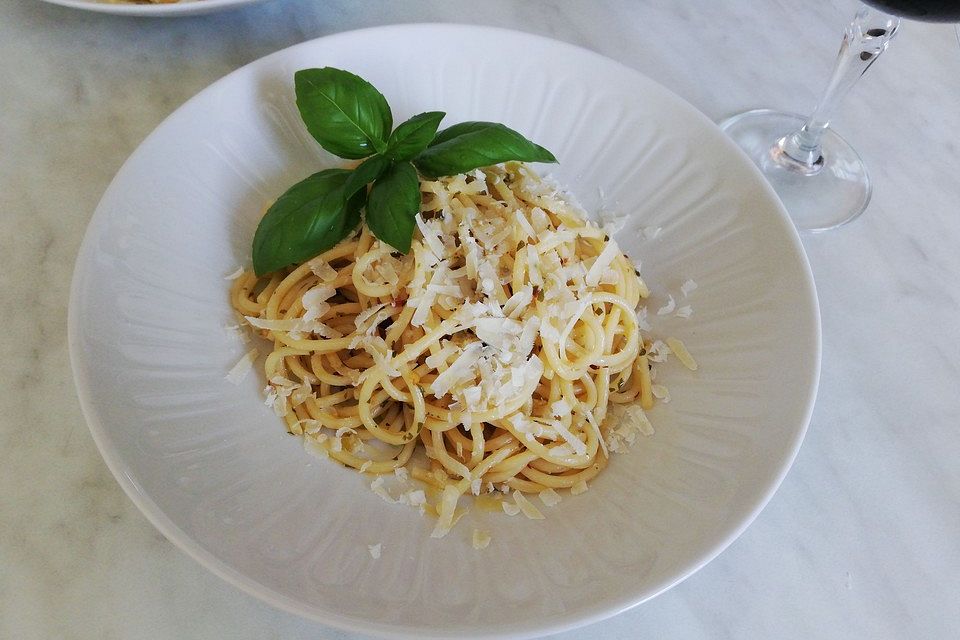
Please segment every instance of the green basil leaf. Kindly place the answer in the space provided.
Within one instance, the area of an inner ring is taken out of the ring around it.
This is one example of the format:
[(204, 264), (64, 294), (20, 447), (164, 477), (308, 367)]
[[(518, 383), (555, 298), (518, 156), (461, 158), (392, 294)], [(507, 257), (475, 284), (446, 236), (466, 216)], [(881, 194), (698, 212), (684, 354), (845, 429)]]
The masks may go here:
[(419, 211), (421, 200), (417, 170), (408, 162), (395, 164), (375, 182), (369, 194), (366, 209), (366, 224), (377, 238), (404, 253), (409, 253), (413, 232), (416, 225), (415, 216)]
[(353, 198), (349, 204), (356, 207), (356, 211), (348, 207), (343, 188), (351, 172), (343, 169), (329, 169), (312, 175), (293, 186), (277, 199), (260, 221), (253, 240), (253, 264), (256, 274), (262, 275), (311, 258), (337, 244), (359, 221), (359, 207)]
[(435, 136), (441, 120), (446, 114), (442, 112), (426, 112), (413, 117), (398, 126), (390, 136), (385, 154), (394, 159), (402, 161), (409, 160), (428, 147)]
[(341, 240), (350, 235), (357, 227), (361, 221), (361, 212), (367, 201), (367, 195), (366, 190), (359, 190), (351, 197), (347, 201), (343, 218), (343, 223), (339, 232)]
[(349, 197), (357, 193), (364, 187), (378, 178), (388, 169), (391, 164), (391, 160), (384, 156), (376, 155), (367, 159), (352, 171), (345, 184), (344, 189), (345, 196)]
[(295, 75), (296, 102), (303, 120), (310, 134), (328, 151), (342, 158), (355, 159), (367, 157), (386, 148), (386, 141), (392, 129), (392, 116), (388, 103), (382, 94), (368, 82), (351, 73), (330, 67), (318, 69), (308, 69), (297, 71)]
[(494, 123), (479, 121), (466, 121), (451, 126), (439, 132), (432, 141), (429, 146), (435, 146), (444, 142), (462, 135), (476, 131), (481, 131), (490, 128)]
[(557, 162), (550, 151), (530, 141), (515, 131), (501, 124), (485, 122), (468, 122), (455, 125), (437, 135), (433, 143), (412, 161), (425, 176), (433, 177), (460, 174), (478, 168), (510, 161), (539, 162)]

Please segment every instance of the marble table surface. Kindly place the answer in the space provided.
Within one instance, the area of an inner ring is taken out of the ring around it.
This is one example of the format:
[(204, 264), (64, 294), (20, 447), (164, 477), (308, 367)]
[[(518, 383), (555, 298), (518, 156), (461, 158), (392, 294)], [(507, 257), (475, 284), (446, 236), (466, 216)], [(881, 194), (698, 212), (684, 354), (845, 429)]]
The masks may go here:
[[(175, 19), (129, 19), (76, 11), (32, 0), (0, 2), (0, 432), (0, 639), (358, 638), (273, 609), (221, 581), (164, 540), (121, 492), (93, 445), (74, 393), (66, 346), (66, 299), (81, 236), (101, 194), (125, 158), (166, 115), (220, 76), (275, 50), (333, 32), (399, 22), (474, 22), (531, 31), (591, 48), (642, 71), (684, 97), (715, 120), (757, 105), (801, 111), (812, 106), (833, 60), (841, 30), (858, 5), (850, 1), (652, 0), (506, 1), (275, 0), (209, 16)], [(752, 526), (715, 561), (668, 593), (609, 620), (557, 638), (960, 638), (960, 103), (960, 48), (951, 26), (908, 23), (889, 51), (848, 98), (834, 124), (865, 157), (875, 182), (874, 200), (861, 220), (841, 231), (804, 238), (822, 305), (824, 346), (821, 390), (806, 442), (780, 490)]]

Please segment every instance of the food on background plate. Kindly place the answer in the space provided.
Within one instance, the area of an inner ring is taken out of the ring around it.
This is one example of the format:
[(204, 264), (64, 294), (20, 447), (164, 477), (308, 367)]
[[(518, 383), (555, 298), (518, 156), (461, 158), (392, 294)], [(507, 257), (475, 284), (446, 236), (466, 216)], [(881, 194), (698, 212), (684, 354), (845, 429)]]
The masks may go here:
[[(637, 309), (649, 292), (637, 269), (607, 234), (552, 182), (541, 178), (526, 162), (555, 162), (552, 153), (497, 123), (465, 122), (438, 132), (443, 112), (423, 113), (394, 128), (388, 104), (372, 85), (349, 72), (326, 68), (300, 71), (295, 76), (297, 103), (308, 130), (325, 149), (343, 158), (364, 161), (354, 168), (320, 171), (290, 188), (266, 211), (253, 241), (253, 270), (236, 273), (231, 294), (233, 307), (274, 346), (266, 358), (267, 402), (309, 448), (376, 478), (371, 488), (387, 500), (411, 505), (438, 517), (433, 536), (442, 538), (464, 512), (457, 505), (464, 494), (481, 495), (502, 511), (538, 519), (544, 515), (524, 494), (536, 493), (545, 507), (556, 505), (564, 488), (579, 494), (606, 465), (610, 451), (623, 451), (639, 434), (653, 431), (644, 413), (654, 402), (651, 362), (661, 361), (671, 349), (642, 335)], [(687, 367), (697, 366), (678, 340), (670, 339)], [(400, 492), (389, 493), (384, 476), (400, 480)], [(489, 535), (474, 536), (474, 547), (486, 547)], [(255, 353), (240, 363), (250, 366)]]

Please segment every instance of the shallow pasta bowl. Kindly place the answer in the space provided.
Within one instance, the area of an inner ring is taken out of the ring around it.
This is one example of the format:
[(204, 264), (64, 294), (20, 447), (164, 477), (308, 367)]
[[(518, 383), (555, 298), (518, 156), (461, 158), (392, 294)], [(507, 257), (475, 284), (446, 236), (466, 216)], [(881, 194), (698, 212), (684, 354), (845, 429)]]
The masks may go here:
[[(128, 160), (106, 192), (90, 224), (77, 261), (70, 301), (70, 350), (80, 402), (104, 459), (131, 498), (169, 539), (213, 572), (277, 607), (342, 628), (391, 637), (522, 637), (562, 630), (601, 619), (651, 598), (697, 570), (733, 541), (772, 496), (799, 448), (814, 402), (820, 362), (819, 316), (812, 277), (796, 233), (775, 195), (749, 162), (703, 115), (662, 87), (622, 65), (577, 47), (516, 32), (452, 25), (405, 25), (340, 34), (291, 47), (245, 67), (207, 88), (168, 118)], [(294, 70), (321, 65), (347, 69), (368, 79), (388, 97), (397, 122), (424, 110), (445, 109), (448, 124), (472, 119), (501, 121), (554, 151), (561, 163), (548, 169), (590, 210), (626, 214), (616, 239), (641, 268), (654, 293), (649, 306), (654, 335), (681, 337), (701, 365), (694, 373), (670, 361), (658, 371), (672, 398), (649, 413), (657, 432), (614, 458), (587, 493), (566, 497), (539, 522), (473, 509), (445, 539), (430, 539), (431, 521), (408, 507), (386, 504), (368, 489), (370, 479), (310, 455), (262, 402), (262, 374), (233, 385), (224, 376), (248, 347), (223, 328), (234, 323), (225, 276), (249, 260), (250, 241), (264, 206), (298, 179), (337, 162), (314, 143), (299, 120), (291, 91)], [(672, 296), (693, 310), (689, 318), (657, 312)], [(474, 527), (493, 534), (489, 548), (476, 552), (469, 541)], [(681, 285), (692, 278), (699, 287), (684, 297)], [(367, 546), (379, 544), (382, 556), (372, 558)]]

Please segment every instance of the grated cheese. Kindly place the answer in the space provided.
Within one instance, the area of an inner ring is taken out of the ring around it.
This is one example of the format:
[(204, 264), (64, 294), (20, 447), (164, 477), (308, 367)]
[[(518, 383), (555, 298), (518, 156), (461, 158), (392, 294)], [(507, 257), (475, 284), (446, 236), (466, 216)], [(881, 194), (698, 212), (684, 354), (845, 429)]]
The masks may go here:
[(535, 520), (541, 520), (546, 518), (524, 495), (521, 491), (514, 491), (514, 500), (518, 508), (528, 519)]
[[(585, 443), (568, 430), (561, 420), (551, 421), (551, 425), (560, 437), (569, 445), (571, 452), (580, 455), (585, 455), (587, 451), (587, 447)], [(555, 448), (554, 455), (561, 455)]]
[(609, 451), (599, 426), (594, 416), (592, 411), (583, 411), (588, 423), (594, 431), (604, 455), (609, 459)]
[(612, 238), (606, 245), (600, 254), (595, 260), (588, 271), (585, 280), (587, 285), (593, 287), (598, 285), (602, 276), (607, 269), (620, 252), (619, 247)]
[(233, 384), (238, 385), (245, 379), (259, 355), (258, 349), (254, 348), (247, 352), (230, 370), (226, 375), (226, 379)]
[(514, 216), (521, 233), (519, 236), (519, 240), (525, 240), (533, 238), (535, 239), (537, 235), (524, 213), (518, 209), (514, 212)]
[(676, 301), (672, 295), (668, 295), (668, 302), (657, 311), (657, 315), (662, 316), (672, 314), (676, 307)]
[(244, 274), (245, 270), (241, 265), (235, 271), (224, 277), (224, 280), (235, 280)]
[(312, 273), (316, 276), (323, 282), (327, 283), (332, 282), (338, 277), (338, 273), (327, 261), (320, 257), (318, 257), (309, 261), (309, 267)]
[(358, 314), (354, 320), (354, 324), (358, 332), (363, 333), (372, 332), (379, 322), (367, 322), (376, 316), (386, 307), (386, 303), (381, 303), (376, 305), (372, 306)]
[(474, 529), (472, 536), (472, 545), (475, 550), (481, 550), (487, 548), (491, 540), (491, 536), (486, 532), (476, 529)]
[(372, 491), (386, 502), (392, 504), (396, 504), (397, 502), (390, 494), (384, 486), (385, 482), (383, 476), (379, 476), (371, 482), (370, 487)]
[(461, 492), (456, 485), (449, 484), (444, 487), (441, 496), (441, 500), (437, 507), (438, 517), (438, 521), (434, 529), (431, 534), (431, 538), (441, 538), (447, 535), (451, 529), (453, 525), (456, 508)]
[(651, 389), (653, 396), (665, 403), (670, 403), (670, 396), (669, 391), (666, 386), (659, 384), (652, 384)]
[(666, 340), (666, 344), (681, 363), (688, 369), (695, 372), (698, 368), (698, 365), (696, 361), (691, 355), (682, 341), (676, 338), (668, 337)]
[(304, 449), (310, 454), (316, 457), (324, 458), (328, 457), (327, 451), (323, 444), (329, 437), (324, 434), (319, 434), (316, 437), (312, 436), (304, 438)]
[(443, 397), (455, 384), (474, 378), (473, 368), (480, 358), (482, 345), (478, 343), (470, 343), (460, 354), (447, 369), (436, 377), (431, 386), (432, 393), (437, 397)]
[(561, 500), (561, 495), (551, 488), (548, 488), (538, 493), (540, 499), (546, 507), (552, 507), (557, 505)]

